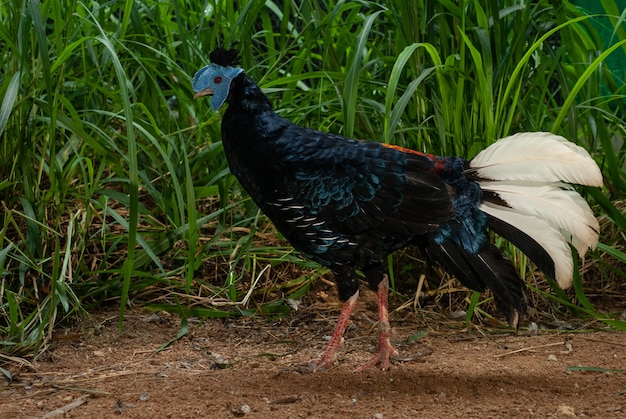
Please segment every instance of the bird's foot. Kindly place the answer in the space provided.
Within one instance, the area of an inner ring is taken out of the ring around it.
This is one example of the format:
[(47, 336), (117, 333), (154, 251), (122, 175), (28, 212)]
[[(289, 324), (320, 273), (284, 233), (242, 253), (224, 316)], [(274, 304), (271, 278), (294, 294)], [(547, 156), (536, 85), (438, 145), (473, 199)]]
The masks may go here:
[(321, 357), (312, 359), (305, 363), (303, 366), (307, 367), (311, 372), (316, 372), (322, 370), (329, 369), (336, 361), (336, 350), (331, 354), (327, 353), (330, 351), (326, 351)]
[(399, 355), (398, 351), (394, 348), (390, 342), (391, 328), (388, 322), (380, 323), (380, 329), (378, 347), (376, 352), (369, 361), (357, 369), (355, 372), (361, 372), (369, 368), (378, 364), (382, 364), (382, 369), (385, 370), (389, 369), (391, 356), (397, 356)]
[(337, 351), (340, 345), (343, 341), (342, 336), (338, 335), (334, 335), (331, 339), (327, 348), (323, 354), (320, 357), (312, 359), (300, 365), (303, 367), (314, 373), (321, 370), (325, 370), (330, 368), (336, 362), (337, 358)]

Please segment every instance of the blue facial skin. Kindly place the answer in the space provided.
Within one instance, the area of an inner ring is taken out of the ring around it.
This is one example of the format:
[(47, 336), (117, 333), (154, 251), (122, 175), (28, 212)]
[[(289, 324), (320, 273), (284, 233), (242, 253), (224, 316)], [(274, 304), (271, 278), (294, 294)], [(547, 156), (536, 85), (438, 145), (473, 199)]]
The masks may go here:
[(211, 107), (216, 113), (227, 99), (229, 92), (232, 80), (244, 70), (240, 68), (225, 67), (215, 64), (210, 64), (197, 71), (193, 78), (192, 87), (196, 93), (196, 97), (212, 94)]

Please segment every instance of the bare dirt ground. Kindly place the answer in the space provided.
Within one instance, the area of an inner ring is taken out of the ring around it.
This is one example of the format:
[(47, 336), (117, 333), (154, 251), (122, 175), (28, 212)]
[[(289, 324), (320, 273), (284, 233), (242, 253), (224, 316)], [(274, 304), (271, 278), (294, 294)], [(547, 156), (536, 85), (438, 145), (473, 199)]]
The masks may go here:
[[(601, 331), (583, 333), (573, 332), (513, 333), (505, 330), (473, 328), (469, 333), (461, 320), (451, 326), (449, 320), (426, 319), (413, 311), (403, 318), (391, 316), (396, 348), (411, 360), (396, 361), (389, 372), (372, 369), (362, 373), (352, 372), (370, 357), (376, 341), (372, 320), (377, 316), (371, 298), (359, 304), (340, 352), (339, 363), (329, 370), (311, 373), (299, 364), (321, 354), (338, 312), (338, 304), (302, 308), (289, 317), (273, 321), (257, 319), (233, 319), (190, 322), (188, 334), (173, 342), (181, 327), (177, 316), (134, 309), (125, 317), (123, 334), (118, 333), (116, 309), (105, 310), (93, 315), (93, 321), (60, 332), (50, 349), (30, 365), (11, 365), (14, 382), (3, 387), (0, 402), (0, 418), (60, 417), (209, 418), (313, 418), (494, 417), (626, 417), (626, 333)], [(427, 333), (407, 344), (407, 339), (422, 330)]]

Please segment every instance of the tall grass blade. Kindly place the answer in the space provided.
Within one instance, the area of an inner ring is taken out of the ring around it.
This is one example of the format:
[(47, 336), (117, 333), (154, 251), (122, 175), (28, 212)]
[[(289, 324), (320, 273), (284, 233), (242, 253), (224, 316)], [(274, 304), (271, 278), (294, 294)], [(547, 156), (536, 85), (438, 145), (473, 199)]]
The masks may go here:
[(0, 135), (1, 137), (3, 132), (13, 108), (19, 89), (20, 73), (16, 72), (12, 76), (8, 85), (5, 91), (1, 106), (0, 107)]
[(368, 37), (373, 25), (377, 18), (383, 11), (381, 10), (365, 17), (362, 28), (358, 35), (349, 71), (346, 77), (343, 93), (344, 129), (344, 135), (348, 137), (353, 136), (356, 117), (357, 101), (359, 82), (359, 78), (361, 73), (362, 65), (367, 53), (366, 44)]

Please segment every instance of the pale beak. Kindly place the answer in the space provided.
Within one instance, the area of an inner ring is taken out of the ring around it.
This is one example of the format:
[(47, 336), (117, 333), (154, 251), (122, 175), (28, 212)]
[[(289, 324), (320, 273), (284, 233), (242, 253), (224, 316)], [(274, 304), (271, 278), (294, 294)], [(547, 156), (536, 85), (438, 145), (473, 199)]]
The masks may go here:
[(214, 90), (209, 88), (198, 92), (194, 95), (194, 99), (197, 99), (201, 97), (206, 96), (213, 95), (214, 91)]

